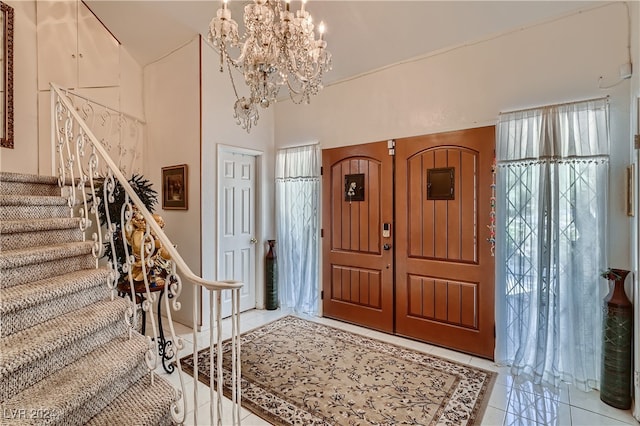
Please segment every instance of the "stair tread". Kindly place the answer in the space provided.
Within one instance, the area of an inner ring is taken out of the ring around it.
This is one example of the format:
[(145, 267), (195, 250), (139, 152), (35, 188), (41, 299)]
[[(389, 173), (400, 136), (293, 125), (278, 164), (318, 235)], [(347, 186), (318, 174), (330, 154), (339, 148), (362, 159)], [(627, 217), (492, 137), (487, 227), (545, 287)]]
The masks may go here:
[(77, 217), (71, 217), (69, 218), (53, 218), (39, 219), (17, 220), (10, 220), (0, 221), (0, 234), (18, 233), (27, 232), (34, 232), (51, 230), (70, 229), (78, 228), (81, 219)]
[(148, 348), (147, 338), (137, 333), (133, 333), (131, 338), (117, 338), (110, 342), (97, 348), (85, 356), (48, 376), (35, 384), (3, 402), (4, 410), (21, 409), (31, 412), (44, 411), (50, 414), (53, 421), (64, 419), (67, 415), (85, 404), (93, 398), (99, 396), (100, 392), (111, 383), (125, 377), (144, 360), (144, 354)]
[(0, 182), (11, 182), (34, 183), (45, 184), (58, 185), (58, 178), (53, 176), (38, 175), (8, 172), (0, 172)]
[(69, 242), (46, 246), (25, 248), (4, 251), (0, 252), (0, 268), (13, 268), (28, 265), (30, 264), (83, 255), (91, 253), (94, 243), (93, 241), (86, 241), (82, 242)]
[(110, 271), (105, 268), (99, 268), (97, 269), (79, 270), (62, 275), (50, 277), (45, 279), (2, 289), (0, 289), (0, 314), (4, 314), (33, 306), (68, 295), (70, 295), (87, 288), (97, 280), (102, 281), (102, 284), (106, 290), (106, 279)]
[[(0, 383), (4, 384), (0, 398), (4, 413), (43, 413), (43, 418), (3, 418), (2, 424), (89, 424), (96, 425), (131, 424), (162, 425), (171, 424), (171, 405), (178, 393), (163, 379), (154, 377), (154, 386), (145, 359), (157, 350), (150, 339), (130, 329), (126, 318), (132, 314), (132, 302), (127, 298), (116, 297), (111, 301), (106, 283), (110, 271), (107, 267), (96, 268), (97, 261), (91, 252), (99, 248), (95, 241), (71, 241), (82, 238), (80, 227), (81, 219), (73, 216), (64, 188), (60, 188), (57, 177), (0, 172), (0, 246), (0, 276), (0, 340)], [(68, 177), (63, 186), (72, 182)]]
[(40, 195), (42, 196), (34, 195), (16, 195), (0, 194), (0, 206), (59, 206), (68, 204), (68, 199), (62, 196)]
[(61, 348), (107, 325), (117, 321), (124, 321), (125, 313), (130, 304), (128, 299), (118, 297), (113, 300), (106, 299), (80, 309), (62, 315), (0, 339), (0, 377), (12, 373), (21, 367)]
[(137, 425), (157, 425), (170, 411), (171, 404), (176, 396), (176, 391), (167, 381), (156, 375), (152, 386), (150, 377), (148, 373), (122, 394), (114, 400), (101, 412), (96, 415), (86, 424), (87, 426), (136, 424)]

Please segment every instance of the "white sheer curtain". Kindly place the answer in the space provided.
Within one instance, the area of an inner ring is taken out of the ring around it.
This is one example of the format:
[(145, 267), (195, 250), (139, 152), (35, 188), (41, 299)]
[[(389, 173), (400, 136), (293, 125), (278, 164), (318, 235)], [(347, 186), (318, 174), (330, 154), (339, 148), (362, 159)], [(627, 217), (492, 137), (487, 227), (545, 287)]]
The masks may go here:
[(320, 152), (318, 144), (279, 150), (276, 156), (276, 221), (278, 268), (278, 277), (280, 302), (283, 307), (293, 308), (296, 313), (316, 314), (318, 310), (319, 246), (318, 241), (319, 231)]
[(606, 230), (609, 139), (608, 102), (601, 99), (504, 114), (499, 118), (497, 149), (497, 199), (496, 290), (496, 360), (512, 366), (512, 373), (528, 377), (537, 383), (558, 385), (561, 380), (569, 382), (584, 390), (599, 388), (601, 364), (602, 316), (602, 300), (606, 293), (606, 283), (600, 277), (600, 272), (608, 267)]

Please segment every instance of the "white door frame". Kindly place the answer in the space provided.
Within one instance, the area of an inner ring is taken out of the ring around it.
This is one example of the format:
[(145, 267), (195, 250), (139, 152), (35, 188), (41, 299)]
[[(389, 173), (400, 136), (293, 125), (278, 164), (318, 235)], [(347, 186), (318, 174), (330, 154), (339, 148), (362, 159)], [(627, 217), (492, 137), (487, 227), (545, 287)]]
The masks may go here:
[[(255, 251), (255, 286), (256, 308), (260, 309), (264, 308), (264, 287), (260, 284), (264, 282), (264, 255), (265, 257), (263, 212), (264, 206), (263, 195), (264, 191), (262, 186), (264, 170), (264, 152), (257, 150), (222, 144), (217, 144), (217, 169), (216, 176), (219, 177), (219, 173), (221, 169), (221, 152), (249, 155), (255, 157), (256, 164), (255, 177), (255, 237), (258, 241)], [(221, 205), (221, 198), (223, 195), (221, 179), (217, 178), (216, 199), (217, 222), (216, 245), (216, 273), (217, 279), (220, 279), (220, 265), (218, 256), (221, 251), (220, 242), (220, 230), (222, 226), (221, 220), (222, 216), (220, 213)]]

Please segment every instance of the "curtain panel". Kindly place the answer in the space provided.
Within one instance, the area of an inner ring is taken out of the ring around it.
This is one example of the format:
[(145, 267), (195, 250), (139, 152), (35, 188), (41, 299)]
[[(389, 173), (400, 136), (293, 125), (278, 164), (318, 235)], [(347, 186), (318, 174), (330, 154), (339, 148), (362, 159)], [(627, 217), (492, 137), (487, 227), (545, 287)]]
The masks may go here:
[(278, 281), (281, 306), (292, 308), (295, 312), (313, 315), (318, 313), (319, 290), (319, 209), (320, 173), (320, 150), (318, 144), (279, 150), (276, 156), (276, 231), (278, 263)]
[(557, 386), (560, 381), (567, 381), (584, 390), (599, 389), (602, 333), (602, 299), (606, 293), (606, 284), (599, 273), (607, 267), (607, 247), (606, 230), (609, 140), (608, 101), (601, 99), (502, 114), (499, 119), (497, 137), (497, 209), (496, 280), (496, 361), (512, 366), (512, 374), (528, 377), (535, 382)]

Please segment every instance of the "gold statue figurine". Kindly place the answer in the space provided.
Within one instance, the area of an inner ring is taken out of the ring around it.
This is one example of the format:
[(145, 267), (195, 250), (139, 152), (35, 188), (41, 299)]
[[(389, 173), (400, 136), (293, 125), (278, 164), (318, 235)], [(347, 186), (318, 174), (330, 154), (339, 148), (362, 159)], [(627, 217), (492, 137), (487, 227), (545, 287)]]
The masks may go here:
[[(151, 235), (154, 241), (153, 245), (147, 244), (145, 245), (146, 221), (136, 206), (134, 206), (131, 220), (125, 231), (127, 242), (131, 248), (131, 252), (135, 259), (131, 267), (131, 272), (134, 282), (144, 282), (144, 274), (142, 265), (143, 257), (149, 261), (147, 264), (148, 280), (150, 285), (157, 286), (164, 285), (165, 279), (170, 273), (170, 262), (171, 256), (155, 233), (151, 230)], [(165, 223), (162, 217), (157, 214), (153, 214), (153, 218), (162, 229)], [(143, 244), (145, 252), (142, 257)]]

